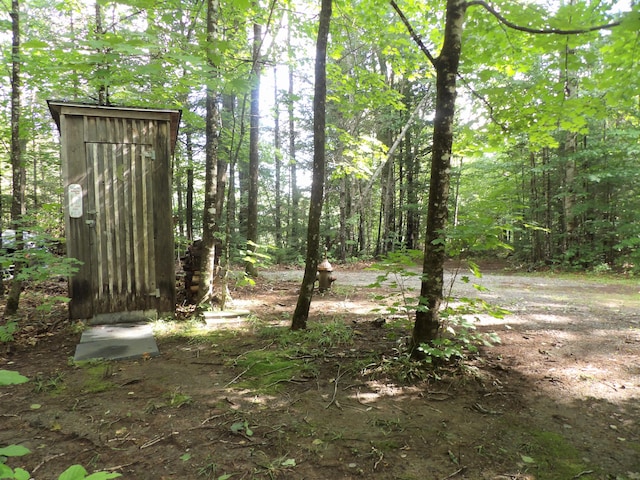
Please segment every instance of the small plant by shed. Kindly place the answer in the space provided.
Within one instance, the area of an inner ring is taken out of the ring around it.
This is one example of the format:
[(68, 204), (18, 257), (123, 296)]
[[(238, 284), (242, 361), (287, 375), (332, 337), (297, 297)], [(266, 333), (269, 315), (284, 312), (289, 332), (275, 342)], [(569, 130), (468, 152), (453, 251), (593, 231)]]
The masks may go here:
[(97, 323), (110, 323), (143, 319), (152, 316), (174, 312), (176, 297), (175, 287), (174, 236), (172, 217), (171, 164), (181, 114), (180, 110), (143, 109), (49, 101), (49, 108), (60, 132), (67, 255), (83, 262), (79, 270), (69, 281), (70, 298), (69, 313), (71, 319), (90, 319)]

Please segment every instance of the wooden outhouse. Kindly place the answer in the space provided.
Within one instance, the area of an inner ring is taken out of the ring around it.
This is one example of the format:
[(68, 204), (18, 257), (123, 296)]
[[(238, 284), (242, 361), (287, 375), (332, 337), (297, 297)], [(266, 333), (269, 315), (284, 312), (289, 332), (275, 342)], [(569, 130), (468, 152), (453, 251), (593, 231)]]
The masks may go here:
[(181, 112), (176, 110), (129, 108), (49, 101), (49, 109), (60, 131), (67, 255), (82, 262), (78, 272), (69, 279), (70, 298), (69, 313), (71, 319), (88, 319), (96, 323), (110, 323), (145, 319), (159, 314), (174, 313), (176, 300), (174, 250), (174, 232), (172, 218), (171, 160), (176, 141)]

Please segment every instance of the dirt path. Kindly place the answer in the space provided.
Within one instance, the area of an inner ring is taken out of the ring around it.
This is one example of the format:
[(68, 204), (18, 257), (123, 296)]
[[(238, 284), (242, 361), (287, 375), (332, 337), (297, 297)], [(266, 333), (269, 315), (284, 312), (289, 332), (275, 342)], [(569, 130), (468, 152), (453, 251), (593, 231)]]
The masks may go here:
[(640, 297), (636, 285), (488, 272), (481, 281), (487, 292), (456, 280), (452, 293), (455, 298), (477, 297), (512, 310), (503, 320), (479, 315), (479, 330), (497, 332), (503, 341), (460, 369), (440, 371), (440, 377), (408, 382), (405, 377), (418, 374), (398, 350), (411, 324), (375, 309), (396, 299), (390, 286), (367, 289), (377, 273), (336, 269), (338, 279), (331, 291), (313, 298), (309, 333), (293, 335), (286, 329), (295, 304), (301, 271), (267, 272), (255, 287), (234, 290), (235, 305), (255, 312), (242, 330), (211, 331), (195, 323), (158, 322), (155, 327), (160, 357), (76, 365), (69, 361), (81, 332), (66, 321), (64, 309), (44, 316), (28, 308), (16, 343), (0, 354), (0, 369), (18, 370), (32, 379), (28, 384), (0, 388), (0, 447), (18, 442), (31, 450), (31, 454), (8, 460), (10, 466), (26, 468), (36, 480), (55, 479), (69, 464), (80, 463), (90, 470), (111, 469), (130, 479), (332, 479), (336, 478), (416, 479), (638, 480), (640, 476)]

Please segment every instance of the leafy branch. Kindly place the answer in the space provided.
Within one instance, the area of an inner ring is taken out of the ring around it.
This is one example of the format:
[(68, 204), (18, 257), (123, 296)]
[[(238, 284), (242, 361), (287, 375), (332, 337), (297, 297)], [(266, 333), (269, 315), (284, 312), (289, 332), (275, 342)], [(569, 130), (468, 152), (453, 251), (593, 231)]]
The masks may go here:
[(575, 35), (608, 29), (621, 25), (621, 21), (618, 21), (607, 24), (577, 29), (571, 29), (567, 30), (555, 28), (533, 28), (516, 24), (510, 21), (502, 15), (493, 7), (483, 0), (472, 0), (466, 4), (467, 7), (476, 6), (481, 6), (495, 17), (502, 24), (512, 29), (528, 33), (535, 34)]

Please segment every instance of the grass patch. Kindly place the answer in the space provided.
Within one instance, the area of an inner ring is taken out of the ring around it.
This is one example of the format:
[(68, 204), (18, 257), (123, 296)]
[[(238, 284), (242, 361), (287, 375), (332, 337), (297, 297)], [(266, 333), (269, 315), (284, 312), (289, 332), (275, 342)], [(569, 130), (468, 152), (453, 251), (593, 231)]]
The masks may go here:
[(174, 408), (179, 408), (185, 405), (188, 405), (192, 403), (192, 397), (189, 395), (182, 392), (178, 389), (175, 390), (165, 395), (164, 396), (167, 401), (167, 406)]
[(113, 388), (116, 385), (110, 380), (113, 374), (113, 367), (111, 363), (100, 361), (88, 361), (86, 362), (79, 362), (75, 364), (84, 371), (86, 375), (83, 383), (82, 392), (85, 393), (99, 393), (107, 391)]
[(238, 376), (231, 383), (238, 387), (251, 389), (266, 393), (276, 393), (284, 383), (306, 380), (317, 375), (317, 370), (312, 361), (325, 355), (329, 349), (353, 344), (353, 330), (340, 319), (334, 319), (329, 322), (315, 322), (305, 331), (293, 331), (287, 327), (262, 326), (257, 332), (257, 337), (271, 342), (269, 346), (276, 346), (276, 350), (265, 348), (248, 352), (235, 360), (233, 365), (242, 369)]
[(290, 351), (282, 351), (257, 350), (248, 352), (237, 359), (233, 364), (242, 370), (229, 385), (259, 391), (263, 393), (275, 393), (283, 383), (309, 375), (312, 371), (308, 363), (300, 359), (290, 358)]
[(242, 332), (236, 329), (226, 329), (214, 330), (207, 328), (205, 324), (198, 318), (194, 318), (186, 321), (160, 320), (153, 322), (153, 328), (154, 336), (159, 339), (169, 339), (184, 340), (190, 344), (195, 345), (222, 345), (236, 339)]
[(340, 284), (333, 284), (330, 290), (333, 295), (338, 296), (342, 296), (347, 297), (351, 296), (356, 292), (358, 287), (352, 285)]
[(304, 354), (317, 355), (329, 348), (348, 346), (353, 343), (353, 330), (345, 324), (343, 320), (339, 318), (335, 318), (328, 322), (313, 322), (308, 329), (301, 331), (293, 331), (287, 327), (263, 327), (258, 332), (259, 336), (266, 339), (271, 339), (280, 347), (284, 349), (288, 349), (299, 354)]
[(34, 392), (39, 393), (45, 392), (53, 395), (59, 395), (67, 388), (64, 384), (64, 372), (56, 372), (48, 377), (41, 373), (38, 373), (33, 380)]
[(151, 399), (147, 404), (144, 411), (148, 414), (152, 414), (161, 409), (170, 408), (178, 409), (184, 406), (193, 404), (193, 400), (192, 396), (182, 392), (180, 388), (177, 388), (162, 395), (164, 401), (160, 402), (156, 402)]
[[(531, 440), (525, 446), (524, 451), (520, 455), (520, 460), (531, 470), (536, 472), (536, 480), (553, 480), (561, 478), (572, 478), (581, 473), (592, 469), (583, 462), (581, 452), (560, 434), (554, 432), (534, 430), (527, 433)], [(581, 476), (581, 479), (587, 480), (591, 478), (597, 478), (597, 473), (593, 472), (594, 477), (589, 474)]]

